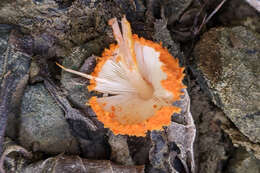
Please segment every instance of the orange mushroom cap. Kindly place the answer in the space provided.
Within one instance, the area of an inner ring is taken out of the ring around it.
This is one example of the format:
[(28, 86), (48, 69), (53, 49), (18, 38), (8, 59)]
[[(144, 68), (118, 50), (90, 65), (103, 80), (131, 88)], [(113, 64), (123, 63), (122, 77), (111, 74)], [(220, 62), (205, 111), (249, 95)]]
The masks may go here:
[(88, 87), (89, 90), (94, 90), (103, 93), (109, 94), (109, 96), (97, 98), (93, 96), (88, 102), (96, 114), (98, 119), (103, 123), (105, 128), (109, 128), (114, 134), (118, 134), (140, 136), (144, 136), (148, 130), (161, 130), (163, 126), (168, 126), (171, 122), (171, 116), (175, 113), (179, 113), (181, 109), (172, 105), (172, 103), (178, 100), (183, 93), (181, 90), (185, 87), (182, 82), (184, 75), (183, 73), (184, 69), (179, 66), (179, 62), (164, 48), (160, 44), (141, 38), (136, 35), (132, 35), (131, 28), (129, 23), (124, 16), (121, 21), (122, 27), (122, 33), (120, 29), (116, 18), (111, 19), (109, 23), (112, 27), (115, 38), (118, 44), (112, 44), (109, 49), (105, 49), (92, 74), (88, 75), (65, 68), (61, 66), (64, 70), (80, 75), (89, 79), (91, 83)]

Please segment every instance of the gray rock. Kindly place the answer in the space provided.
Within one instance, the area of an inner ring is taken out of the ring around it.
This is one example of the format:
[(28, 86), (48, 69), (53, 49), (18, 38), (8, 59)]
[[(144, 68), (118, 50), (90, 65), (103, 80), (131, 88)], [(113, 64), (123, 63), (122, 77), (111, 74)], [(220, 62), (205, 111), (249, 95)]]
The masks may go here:
[(246, 173), (244, 172), (251, 173), (259, 173), (260, 171), (260, 160), (257, 159), (253, 156), (244, 150), (240, 149), (236, 150), (233, 157), (230, 161), (228, 165), (229, 165), (228, 168), (227, 173)]
[(5, 163), (3, 167), (3, 171), (1, 165), (0, 168), (1, 173), (11, 173), (9, 172), (16, 173), (45, 173), (49, 172), (54, 173), (65, 173), (69, 172), (92, 173), (144, 173), (144, 165), (140, 165), (136, 166), (134, 165), (130, 166), (124, 165), (119, 165), (112, 162), (108, 160), (98, 160), (82, 158), (78, 156), (68, 156), (63, 154), (59, 154), (58, 156), (46, 158), (32, 162), (33, 158), (37, 157), (37, 154), (34, 155), (14, 142), (7, 138), (6, 137), (4, 145), (4, 151)]
[[(17, 118), (20, 112), (20, 104), (21, 98), (23, 94), (24, 89), (27, 84), (29, 76), (28, 74), (31, 60), (31, 56), (26, 53), (21, 48), (20, 50), (21, 45), (19, 41), (19, 33), (14, 31), (12, 26), (3, 24), (0, 24), (0, 85), (1, 85), (0, 89), (2, 92), (7, 94), (10, 100), (7, 101), (6, 110), (8, 110), (8, 114), (6, 130), (5, 134), (12, 138), (16, 138), (18, 123)], [(0, 119), (2, 123), (4, 122), (3, 119)], [(6, 89), (4, 85), (8, 86)], [(0, 101), (4, 100), (2, 97)], [(3, 115), (0, 117), (4, 119)], [(2, 124), (1, 126), (6, 126)]]
[(195, 173), (195, 164), (193, 147), (195, 138), (196, 131), (194, 123), (190, 111), (190, 99), (188, 94), (186, 90), (184, 90), (185, 96), (176, 104), (183, 109), (182, 110), (179, 116), (183, 116), (186, 121), (184, 124), (177, 123), (174, 121), (169, 125), (165, 131), (151, 131), (150, 135), (151, 143), (151, 148), (149, 153), (149, 157), (150, 163), (152, 167), (150, 171), (151, 172), (155, 171), (155, 169), (166, 172), (188, 172)]
[(248, 152), (254, 154), (255, 157), (260, 160), (260, 145), (256, 143), (251, 142), (248, 138), (241, 133), (231, 122), (227, 121), (225, 121), (221, 126), (225, 133), (227, 133), (234, 146), (237, 147), (243, 148)]
[(64, 117), (63, 112), (44, 87), (43, 84), (35, 84), (37, 85), (29, 86), (26, 88), (22, 102), (20, 122), (19, 140), (21, 145), (28, 149), (32, 149), (34, 151), (40, 151), (48, 153), (55, 154), (63, 152), (66, 152), (75, 154), (79, 153), (79, 149), (78, 144), (75, 138), (71, 135), (69, 127)]
[(150, 172), (153, 172), (154, 169), (160, 170), (162, 172), (169, 172), (174, 171), (170, 165), (171, 159), (169, 159), (169, 155), (168, 153), (170, 152), (169, 149), (167, 138), (165, 133), (160, 131), (151, 131), (150, 137), (151, 139), (151, 146), (149, 154), (149, 160), (152, 167)]
[[(73, 1), (68, 1), (42, 0), (38, 1), (32, 0), (22, 0), (20, 1), (1, 1), (0, 8), (0, 19), (1, 23), (6, 23), (21, 27), (26, 33), (30, 33), (34, 39), (33, 48), (36, 49), (36, 53), (48, 57), (53, 56), (64, 57), (68, 55), (72, 47), (81, 45), (91, 41), (104, 34), (106, 30), (111, 29), (107, 24), (108, 20), (114, 17), (124, 14), (114, 1), (98, 1), (94, 3), (94, 1), (83, 1), (79, 0)], [(61, 8), (62, 5), (68, 4), (67, 8)], [(105, 39), (102, 43), (106, 43)]]
[[(256, 32), (260, 33), (260, 26), (259, 13), (255, 10), (244, 0), (228, 0), (230, 1), (226, 1), (223, 7), (224, 9), (220, 12), (218, 16), (216, 16), (220, 22), (226, 26), (244, 26)], [(232, 10), (235, 9), (237, 10)]]
[(171, 24), (175, 22), (175, 21), (179, 19), (182, 14), (189, 6), (193, 1), (191, 0), (164, 0), (162, 4), (163, 9), (163, 13), (165, 17)]
[[(94, 56), (90, 56), (93, 54), (98, 55), (100, 55), (102, 51), (105, 47), (103, 40), (104, 37), (94, 40), (89, 42), (89, 43), (84, 46), (78, 47), (73, 48), (71, 54), (64, 59), (62, 64), (66, 67), (69, 68), (80, 71), (80, 67), (83, 63), (83, 66), (81, 72), (87, 73), (91, 73), (95, 67), (96, 61)], [(77, 106), (83, 109), (87, 107), (85, 104), (87, 101), (91, 96), (86, 87), (88, 83), (88, 80), (73, 74), (63, 71), (62, 70), (61, 79), (61, 83), (64, 88), (68, 91), (68, 99)]]
[(32, 173), (39, 172), (44, 173), (42, 172), (63, 173), (70, 172), (89, 173), (144, 173), (144, 167), (143, 165), (139, 166), (127, 166), (114, 164), (113, 162), (106, 160), (91, 160), (83, 158), (81, 158), (78, 156), (73, 156), (58, 155), (58, 156), (49, 158), (30, 165), (26, 167), (23, 171), (23, 173)]
[(134, 165), (134, 163), (131, 157), (130, 152), (128, 146), (127, 140), (127, 136), (119, 135), (114, 135), (111, 131), (109, 134), (109, 139), (108, 141), (110, 145), (111, 149), (111, 160), (115, 161), (117, 163), (125, 165)]
[(205, 93), (201, 89), (193, 80), (190, 86), (191, 90), (189, 94), (191, 99), (191, 112), (194, 118), (196, 125), (197, 131), (195, 145), (195, 158), (196, 162), (197, 172), (202, 173), (223, 173), (223, 169), (225, 168), (225, 164), (229, 157), (229, 153), (232, 152), (233, 148), (232, 144), (223, 132), (221, 126), (224, 122), (228, 120), (222, 111), (212, 104)]
[(193, 69), (197, 76), (202, 88), (204, 88), (210, 96), (215, 104), (219, 106), (244, 135), (245, 135), (254, 143), (260, 142), (260, 85), (259, 81), (260, 73), (260, 35), (249, 30), (243, 27), (235, 27), (233, 28), (221, 28), (213, 29), (204, 34), (202, 38), (196, 46), (194, 52), (195, 57), (197, 60), (197, 68)]

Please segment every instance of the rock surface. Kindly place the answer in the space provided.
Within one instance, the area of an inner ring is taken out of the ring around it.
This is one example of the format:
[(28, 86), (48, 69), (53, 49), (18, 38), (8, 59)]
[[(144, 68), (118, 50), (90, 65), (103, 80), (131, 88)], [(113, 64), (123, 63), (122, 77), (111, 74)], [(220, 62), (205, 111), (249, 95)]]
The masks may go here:
[(206, 90), (216, 105), (219, 106), (244, 135), (245, 135), (254, 143), (260, 142), (260, 85), (259, 81), (260, 71), (260, 51), (259, 47), (260, 43), (260, 35), (249, 30), (244, 27), (234, 27), (232, 28), (222, 28), (212, 29), (208, 32), (204, 34), (202, 38), (196, 46), (194, 52), (195, 57), (198, 61), (197, 67), (194, 71), (198, 76), (202, 76), (199, 80), (202, 88)]
[(110, 145), (111, 149), (111, 160), (116, 162), (117, 163), (125, 165), (134, 165), (134, 163), (131, 157), (128, 146), (127, 140), (127, 136), (119, 135), (114, 135), (111, 131), (109, 134), (109, 139), (108, 141)]
[[(222, 9), (222, 12), (217, 16), (218, 20), (226, 26), (244, 26), (256, 32), (260, 33), (260, 13), (253, 9), (246, 1), (247, 0), (228, 0), (230, 1), (226, 1), (225, 4)], [(232, 10), (235, 9), (237, 10)]]
[[(105, 47), (105, 45), (102, 45), (103, 39), (104, 37), (97, 39), (89, 42), (89, 43), (84, 46), (78, 47), (73, 48), (71, 53), (69, 56), (65, 57), (62, 64), (66, 67), (72, 69), (79, 70), (84, 73), (91, 73), (95, 66), (96, 62), (95, 56), (90, 56), (93, 55), (100, 55), (103, 50)], [(92, 96), (90, 92), (89, 93), (86, 87), (88, 83), (88, 79), (83, 78), (73, 74), (66, 72), (62, 70), (61, 77), (61, 83), (63, 87), (67, 90), (68, 98), (70, 101), (79, 107), (83, 109), (87, 108), (86, 107), (85, 103), (86, 103), (88, 99)], [(79, 69), (82, 64), (84, 65)]]
[(47, 159), (34, 164), (29, 165), (23, 172), (25, 173), (38, 172), (50, 172), (54, 173), (69, 172), (73, 172), (100, 173), (144, 173), (144, 166), (124, 166), (118, 165), (106, 160), (92, 160), (81, 158), (78, 156), (66, 156), (60, 155), (55, 157), (51, 157)]
[(211, 104), (209, 99), (200, 87), (193, 81), (190, 86), (191, 90), (189, 94), (191, 99), (191, 112), (194, 118), (197, 130), (196, 138), (195, 143), (195, 157), (197, 167), (196, 170), (201, 173), (223, 173), (225, 163), (228, 159), (229, 155), (229, 152), (232, 152), (233, 148), (232, 144), (221, 128), (222, 121), (227, 121), (227, 119), (224, 115), (222, 111), (215, 106)]
[(235, 153), (234, 157), (230, 159), (229, 164), (230, 165), (227, 171), (227, 173), (246, 173), (244, 172), (251, 173), (259, 173), (260, 171), (260, 160), (257, 160), (256, 158), (246, 151), (241, 149), (239, 149), (235, 151)]
[(57, 104), (49, 94), (41, 83), (35, 85), (27, 87), (25, 91), (24, 96), (22, 100), (22, 104), (20, 120), (21, 124), (20, 123), (19, 140), (21, 145), (28, 149), (32, 149), (34, 151), (40, 151), (48, 153), (55, 154), (65, 152), (76, 154), (79, 153), (79, 149), (78, 144), (75, 138), (71, 135), (69, 127), (65, 119), (62, 111)]
[(193, 1), (191, 0), (167, 0), (162, 2), (163, 14), (167, 19), (168, 17), (169, 23), (173, 23), (177, 21), (180, 17), (182, 14)]
[(221, 128), (225, 131), (223, 132), (227, 133), (232, 142), (234, 146), (239, 148), (240, 147), (246, 149), (246, 151), (247, 151), (252, 154), (258, 159), (260, 160), (260, 145), (256, 143), (251, 142), (248, 138), (241, 133), (231, 122), (227, 121), (221, 125)]
[[(23, 94), (24, 89), (27, 84), (29, 76), (28, 74), (31, 60), (31, 56), (26, 53), (21, 49), (21, 45), (19, 41), (20, 37), (19, 33), (14, 31), (12, 26), (8, 25), (0, 24), (0, 98), (1, 109), (0, 118), (0, 143), (2, 142), (2, 135), (6, 135), (13, 138), (17, 138), (18, 125), (19, 123), (17, 118), (20, 112), (20, 108), (21, 98)], [(6, 126), (6, 131), (4, 130)], [(0, 148), (1, 148), (1, 144), (0, 144)], [(1, 153), (1, 149), (0, 149), (0, 153)]]

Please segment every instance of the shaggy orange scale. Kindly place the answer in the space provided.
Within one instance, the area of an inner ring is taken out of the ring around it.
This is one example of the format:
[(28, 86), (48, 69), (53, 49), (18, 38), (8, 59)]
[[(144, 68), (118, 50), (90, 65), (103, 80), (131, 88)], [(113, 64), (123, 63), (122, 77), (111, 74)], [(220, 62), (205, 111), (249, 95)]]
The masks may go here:
[(145, 123), (133, 124), (122, 124), (118, 121), (115, 119), (115, 115), (116, 114), (105, 111), (101, 105), (97, 102), (97, 98), (96, 97), (92, 97), (89, 101), (89, 103), (96, 114), (99, 121), (103, 122), (105, 128), (110, 128), (111, 132), (112, 130), (114, 134), (132, 135), (139, 136), (144, 136), (145, 134), (148, 129), (146, 128), (145, 127)]
[(124, 124), (120, 123), (115, 117), (117, 116), (112, 112), (112, 113), (105, 111), (101, 105), (97, 102), (97, 98), (96, 97), (92, 97), (89, 101), (89, 103), (96, 114), (99, 121), (103, 122), (105, 128), (109, 128), (115, 134), (129, 135), (140, 136), (145, 136), (146, 132), (149, 130), (161, 130), (163, 126), (167, 126), (170, 124), (171, 120), (171, 115), (173, 115), (173, 113), (180, 113), (181, 109), (177, 107), (173, 106), (165, 106), (163, 107), (159, 110), (151, 117), (145, 121), (141, 123), (133, 124)]
[[(92, 97), (89, 102), (89, 103), (96, 114), (98, 119), (103, 123), (105, 128), (109, 128), (115, 134), (142, 136), (144, 136), (148, 130), (161, 130), (163, 126), (168, 126), (171, 122), (171, 116), (175, 113), (180, 113), (181, 109), (177, 107), (173, 106), (164, 106), (155, 112), (155, 114), (141, 123), (129, 124), (124, 124), (117, 120), (116, 116), (114, 113), (114, 107), (112, 108), (112, 112), (105, 111), (103, 107), (98, 103), (96, 97)], [(167, 75), (167, 79), (161, 81), (161, 85), (167, 90), (171, 92), (173, 96), (173, 101), (178, 101), (183, 94), (180, 89), (187, 88), (182, 84), (182, 80), (184, 77), (184, 73), (183, 75), (184, 68), (179, 67), (179, 63), (177, 59), (173, 58), (173, 56), (169, 53), (167, 49), (163, 48), (160, 44), (141, 38), (136, 35), (132, 35), (133, 43), (137, 42), (143, 45), (145, 45), (154, 49), (158, 52), (160, 52), (160, 56), (159, 58), (163, 65), (161, 68)], [(98, 76), (98, 74), (101, 70), (106, 61), (112, 57), (115, 51), (119, 46), (112, 44), (109, 49), (105, 49), (102, 55), (102, 57), (97, 66), (92, 74), (94, 76)], [(93, 79), (89, 89), (94, 89), (96, 85)], [(154, 104), (154, 108), (158, 107)]]
[(90, 79), (89, 90), (94, 90), (99, 92), (114, 95), (100, 98), (94, 97), (90, 98), (88, 103), (96, 114), (99, 121), (103, 123), (105, 128), (109, 128), (114, 134), (141, 136), (145, 136), (148, 130), (162, 130), (163, 126), (168, 126), (171, 122), (171, 116), (175, 113), (180, 113), (181, 109), (172, 105), (172, 103), (180, 99), (180, 96), (183, 95), (182, 89), (186, 88), (182, 82), (184, 75), (183, 73), (184, 69), (179, 66), (179, 62), (164, 48), (160, 44), (141, 38), (136, 35), (132, 35), (129, 23), (124, 16), (121, 22), (123, 34), (121, 33), (120, 28), (115, 18), (110, 20), (109, 23), (112, 27), (115, 38), (118, 44), (111, 44), (109, 49), (105, 49), (98, 61), (93, 73), (89, 75), (68, 69), (60, 65), (64, 70)]

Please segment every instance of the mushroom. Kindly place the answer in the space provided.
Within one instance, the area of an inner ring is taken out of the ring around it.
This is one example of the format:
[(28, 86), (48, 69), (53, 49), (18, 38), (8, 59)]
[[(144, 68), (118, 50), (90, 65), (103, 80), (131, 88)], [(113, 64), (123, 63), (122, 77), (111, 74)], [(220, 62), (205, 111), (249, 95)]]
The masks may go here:
[(171, 117), (174, 113), (178, 113), (182, 110), (180, 108), (172, 105), (175, 101), (179, 100), (181, 95), (183, 95), (182, 89), (186, 87), (182, 83), (184, 76), (183, 71), (185, 70), (179, 66), (179, 62), (169, 53), (167, 49), (162, 47), (162, 45), (139, 37), (131, 32), (131, 27), (125, 16), (121, 19), (122, 29), (122, 33), (116, 18), (110, 19), (108, 24), (112, 26), (114, 36), (118, 44), (111, 44), (109, 49), (105, 49), (95, 68), (93, 73), (89, 75), (66, 68), (58, 64), (62, 68), (66, 71), (82, 76), (91, 80), (88, 90), (94, 90), (106, 94), (106, 96), (100, 97), (93, 97), (89, 99), (89, 104), (96, 114), (99, 121), (103, 123), (105, 128), (109, 128), (115, 134), (139, 136), (144, 136), (148, 130), (161, 130), (163, 126), (168, 126), (171, 122)]

